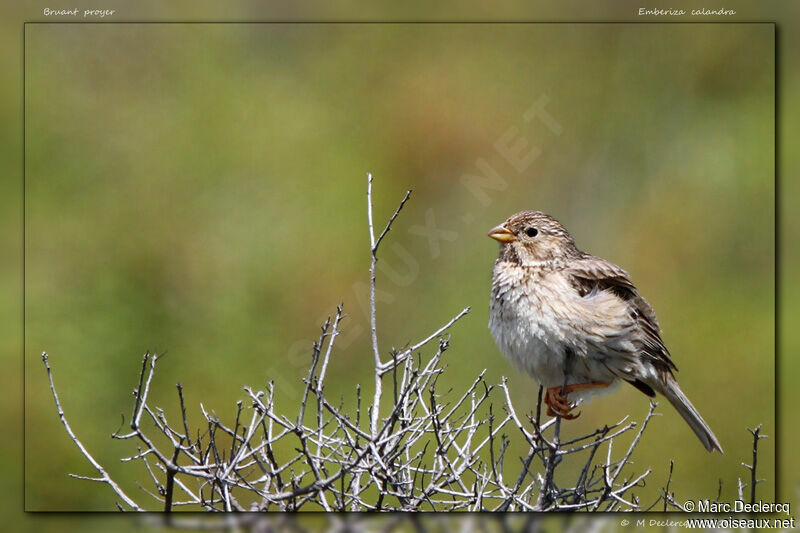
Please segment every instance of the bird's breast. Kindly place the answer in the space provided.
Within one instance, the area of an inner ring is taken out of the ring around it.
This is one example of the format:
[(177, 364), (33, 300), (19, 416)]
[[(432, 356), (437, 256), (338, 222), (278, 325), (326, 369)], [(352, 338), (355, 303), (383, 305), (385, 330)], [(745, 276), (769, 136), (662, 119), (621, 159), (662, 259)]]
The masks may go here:
[(489, 328), (502, 353), (519, 368), (532, 375), (543, 384), (558, 384), (563, 378), (565, 336), (557, 307), (568, 287), (560, 287), (561, 282), (551, 273), (500, 264), (495, 266), (491, 296)]
[[(494, 268), (491, 298), (489, 327), (502, 353), (521, 369), (527, 372), (545, 386), (558, 386), (564, 382), (566, 373), (569, 382), (613, 381), (616, 375), (630, 373), (635, 360), (636, 349), (632, 341), (635, 325), (626, 303), (609, 291), (597, 291), (582, 297), (571, 284), (568, 276), (560, 270), (531, 268), (498, 261)], [(567, 352), (573, 354), (574, 359), (567, 361)]]

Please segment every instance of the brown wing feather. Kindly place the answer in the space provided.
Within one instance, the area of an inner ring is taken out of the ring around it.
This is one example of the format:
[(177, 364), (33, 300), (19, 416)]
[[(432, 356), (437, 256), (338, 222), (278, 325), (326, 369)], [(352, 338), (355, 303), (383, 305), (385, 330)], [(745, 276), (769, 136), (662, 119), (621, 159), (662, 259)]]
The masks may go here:
[(586, 296), (596, 291), (609, 291), (631, 304), (631, 316), (636, 322), (642, 334), (642, 341), (641, 355), (659, 369), (665, 371), (673, 370), (677, 371), (677, 367), (669, 357), (669, 352), (660, 336), (660, 328), (654, 311), (647, 301), (641, 296), (631, 281), (628, 273), (620, 267), (612, 263), (588, 254), (584, 254), (579, 258), (571, 262), (569, 268), (570, 278), (573, 285), (581, 296)]

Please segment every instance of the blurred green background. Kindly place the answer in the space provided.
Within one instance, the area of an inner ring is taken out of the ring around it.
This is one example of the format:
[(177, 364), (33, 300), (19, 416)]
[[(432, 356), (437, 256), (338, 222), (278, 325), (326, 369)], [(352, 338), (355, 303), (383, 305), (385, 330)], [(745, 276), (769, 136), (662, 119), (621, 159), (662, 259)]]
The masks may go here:
[[(382, 351), (422, 338), (468, 304), (474, 311), (453, 329), (442, 386), (464, 389), (484, 367), (491, 383), (508, 374), (517, 408), (533, 408), (535, 386), (501, 357), (486, 328), (490, 270), (498, 248), (485, 232), (517, 210), (539, 208), (562, 220), (582, 248), (624, 266), (657, 311), (683, 387), (719, 437), (727, 454), (708, 456), (677, 414), (664, 403), (638, 449), (635, 467), (655, 469), (641, 500), (653, 499), (666, 478), (670, 457), (677, 462), (672, 486), (680, 498), (714, 498), (721, 477), (724, 499), (732, 499), (751, 445), (746, 427), (762, 424), (765, 434), (774, 435), (774, 78), (774, 29), (773, 25), (527, 25), (288, 25), (93, 25), (29, 24), (26, 28), (25, 506), (27, 510), (112, 510), (114, 498), (107, 488), (65, 478), (66, 473), (92, 474), (58, 423), (38, 356), (48, 350), (64, 408), (76, 433), (118, 480), (130, 488), (143, 473), (116, 462), (133, 448), (108, 438), (128, 413), (143, 351), (167, 351), (152, 391), (157, 404), (175, 413), (174, 382), (183, 382), (194, 423), (200, 424), (198, 403), (232, 418), (243, 385), (277, 384), (278, 401), (293, 412), (319, 324), (342, 301), (350, 316), (329, 372), (328, 395), (351, 397), (356, 383), (371, 388), (365, 297), (369, 253), (365, 209), (365, 173), (374, 173), (377, 220), (387, 218), (407, 187), (415, 192), (383, 248), (378, 321)], [(581, 418), (567, 426), (564, 434), (576, 436), (629, 414), (640, 420), (647, 411), (647, 399), (631, 387), (584, 405)], [(767, 440), (760, 456), (761, 497), (773, 496), (775, 440)], [(538, 155), (524, 169), (516, 168), (497, 147), (523, 138)], [(475, 194), (462, 180), (489, 165), (505, 186)], [(536, 103), (544, 104), (550, 121), (525, 116)], [(427, 227), (447, 232), (430, 242), (422, 230)], [(513, 433), (511, 455), (525, 452)]]

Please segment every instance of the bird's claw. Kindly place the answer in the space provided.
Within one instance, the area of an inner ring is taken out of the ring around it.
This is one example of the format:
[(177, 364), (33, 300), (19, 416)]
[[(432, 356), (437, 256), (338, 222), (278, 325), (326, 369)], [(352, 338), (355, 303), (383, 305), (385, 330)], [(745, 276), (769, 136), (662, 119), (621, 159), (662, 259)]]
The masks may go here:
[(577, 406), (568, 401), (566, 394), (562, 394), (561, 387), (553, 387), (548, 389), (545, 398), (545, 402), (548, 406), (547, 413), (550, 416), (559, 416), (567, 420), (572, 420), (578, 418), (581, 413), (573, 414), (570, 412)]
[(558, 416), (567, 420), (574, 420), (580, 416), (581, 412), (575, 413), (577, 414), (572, 414), (568, 411), (563, 411), (555, 412), (549, 405), (547, 411), (548, 416)]

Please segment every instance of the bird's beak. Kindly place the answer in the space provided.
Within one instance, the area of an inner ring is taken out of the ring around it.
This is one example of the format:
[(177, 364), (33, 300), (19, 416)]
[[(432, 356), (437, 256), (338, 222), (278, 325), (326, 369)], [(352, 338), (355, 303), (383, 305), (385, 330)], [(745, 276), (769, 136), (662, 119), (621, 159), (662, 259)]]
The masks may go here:
[(516, 239), (513, 233), (501, 224), (489, 231), (488, 236), (500, 242), (504, 242), (505, 243), (510, 242)]

